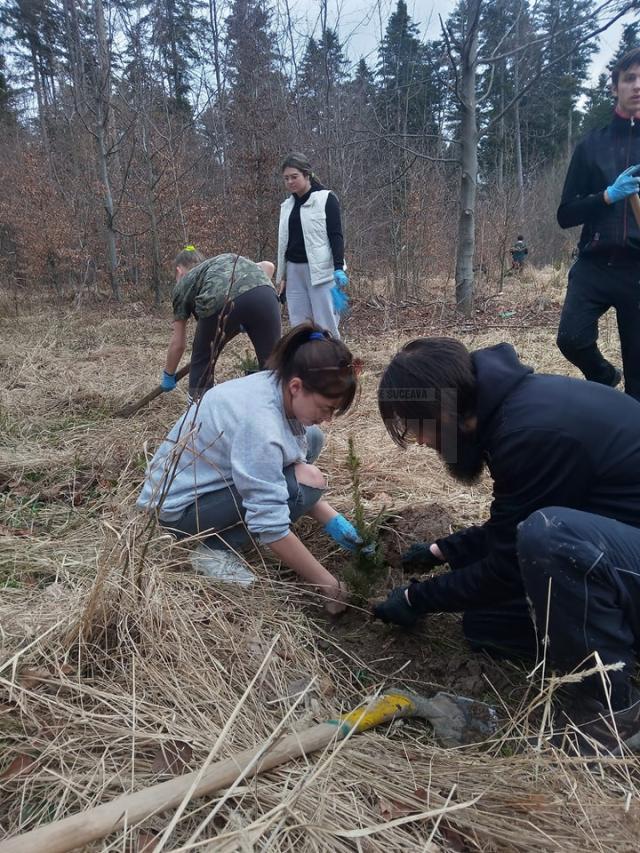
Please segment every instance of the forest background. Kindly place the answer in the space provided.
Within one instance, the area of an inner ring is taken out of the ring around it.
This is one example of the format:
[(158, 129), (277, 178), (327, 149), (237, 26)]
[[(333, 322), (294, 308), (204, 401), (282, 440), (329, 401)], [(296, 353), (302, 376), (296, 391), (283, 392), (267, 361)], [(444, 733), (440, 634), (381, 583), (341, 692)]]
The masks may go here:
[[(640, 7), (638, 0), (493, 0), (460, 0), (432, 40), (423, 36), (401, 0), (382, 25), (375, 61), (348, 57), (326, 0), (317, 0), (317, 22), (311, 33), (286, 0), (79, 0), (6, 0), (0, 7), (0, 282), (18, 303), (23, 292), (80, 298), (89, 295), (160, 303), (170, 292), (173, 256), (185, 243), (194, 243), (207, 255), (233, 250), (256, 259), (274, 258), (279, 205), (284, 197), (279, 165), (289, 150), (306, 152), (322, 182), (337, 193), (342, 205), (349, 267), (355, 283), (377, 281), (393, 299), (420, 297), (428, 280), (455, 280), (458, 307), (469, 312), (478, 279), (503, 282), (509, 248), (518, 232), (525, 234), (535, 265), (558, 264), (569, 258), (576, 234), (559, 230), (554, 216), (568, 158), (580, 134), (607, 121), (613, 104), (604, 72), (593, 86), (589, 73), (599, 34)], [(640, 43), (640, 25), (630, 18), (613, 59)]]

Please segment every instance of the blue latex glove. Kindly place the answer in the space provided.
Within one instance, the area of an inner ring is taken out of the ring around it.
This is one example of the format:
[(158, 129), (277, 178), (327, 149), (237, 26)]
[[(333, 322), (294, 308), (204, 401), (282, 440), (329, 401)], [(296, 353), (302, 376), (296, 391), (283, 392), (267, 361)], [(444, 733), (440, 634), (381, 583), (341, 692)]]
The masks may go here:
[(346, 292), (346, 288), (349, 282), (349, 279), (342, 269), (334, 270), (334, 279), (335, 283), (331, 291), (331, 294), (334, 307), (338, 314), (342, 314), (347, 310), (349, 303), (349, 298)]
[(635, 193), (640, 192), (640, 164), (638, 165), (630, 166), (619, 175), (611, 186), (607, 187), (606, 191), (610, 202), (615, 203)]
[(171, 374), (164, 370), (160, 384), (161, 389), (166, 392), (175, 389), (176, 385), (176, 373)]
[(342, 547), (350, 551), (355, 551), (362, 542), (361, 538), (354, 527), (343, 515), (338, 514), (325, 524), (324, 529), (327, 534)]

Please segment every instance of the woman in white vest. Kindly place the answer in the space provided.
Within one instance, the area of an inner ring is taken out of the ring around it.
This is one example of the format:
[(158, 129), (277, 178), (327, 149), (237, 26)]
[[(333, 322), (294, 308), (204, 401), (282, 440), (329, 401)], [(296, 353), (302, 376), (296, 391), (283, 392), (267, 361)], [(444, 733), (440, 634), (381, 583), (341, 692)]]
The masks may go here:
[(349, 279), (344, 271), (344, 247), (339, 202), (335, 194), (324, 188), (313, 173), (311, 165), (305, 156), (299, 153), (291, 153), (282, 163), (282, 172), (286, 188), (291, 194), (282, 204), (280, 213), (276, 285), (282, 293), (285, 289), (290, 323), (293, 327), (302, 322), (311, 321), (326, 329), (336, 338), (340, 337), (338, 327), (340, 314), (346, 309), (348, 302), (346, 291)]

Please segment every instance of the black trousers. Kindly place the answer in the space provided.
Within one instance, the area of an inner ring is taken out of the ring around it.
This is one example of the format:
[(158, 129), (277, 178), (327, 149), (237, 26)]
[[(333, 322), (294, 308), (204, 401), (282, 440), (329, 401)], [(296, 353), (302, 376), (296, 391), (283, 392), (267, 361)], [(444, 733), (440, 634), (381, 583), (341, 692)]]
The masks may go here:
[(606, 261), (580, 257), (573, 265), (569, 271), (567, 292), (558, 330), (557, 343), (564, 356), (582, 371), (586, 379), (603, 384), (613, 384), (616, 368), (604, 358), (597, 345), (599, 318), (611, 307), (615, 308), (620, 339), (626, 393), (640, 400), (640, 262), (615, 265)]
[[(465, 635), (473, 647), (514, 658), (535, 658), (543, 653), (545, 632), (548, 638), (546, 650), (550, 665), (564, 672), (573, 670), (586, 660), (586, 667), (594, 665), (593, 653), (597, 651), (604, 664), (621, 663), (623, 669), (607, 673), (613, 709), (626, 708), (632, 700), (632, 678), (640, 645), (640, 530), (612, 519), (563, 507), (550, 507), (535, 512), (519, 526), (517, 545), (519, 567), (527, 597), (490, 610), (470, 611), (464, 614), (463, 624)], [(584, 689), (602, 702), (605, 691), (600, 676), (591, 676), (583, 681)]]
[(273, 287), (265, 285), (256, 287), (237, 296), (220, 311), (209, 317), (198, 319), (193, 343), (189, 379), (189, 393), (194, 399), (214, 385), (214, 371), (211, 366), (228, 342), (242, 332), (246, 332), (252, 343), (261, 370), (281, 335), (281, 312), (278, 297)]

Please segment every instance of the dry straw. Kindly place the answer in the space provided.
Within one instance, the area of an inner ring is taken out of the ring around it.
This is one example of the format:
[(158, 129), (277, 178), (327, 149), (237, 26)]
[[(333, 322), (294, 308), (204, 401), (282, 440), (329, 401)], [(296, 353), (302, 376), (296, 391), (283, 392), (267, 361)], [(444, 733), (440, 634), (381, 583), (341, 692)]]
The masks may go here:
[[(144, 442), (152, 449), (180, 411), (183, 401), (176, 391), (127, 423), (109, 415), (154, 384), (167, 338), (164, 322), (140, 317), (46, 317), (48, 331), (41, 344), (33, 346), (45, 317), (33, 314), (1, 327), (2, 414), (0, 578), (0, 691), (0, 831), (8, 836), (83, 810), (186, 769), (197, 770), (208, 757), (223, 758), (272, 737), (333, 716), (364, 698), (355, 674), (360, 662), (354, 653), (332, 663), (318, 646), (313, 615), (323, 604), (267, 562), (251, 560), (260, 582), (248, 591), (212, 584), (189, 571), (188, 553), (156, 530), (146, 548), (145, 522), (133, 510), (142, 475)], [(540, 749), (525, 746), (526, 738), (538, 738), (539, 715), (532, 707), (547, 700), (536, 672), (522, 707), (495, 702), (511, 720), (494, 743), (478, 748), (440, 750), (420, 723), (407, 723), (351, 739), (324, 753), (290, 763), (209, 799), (188, 800), (166, 834), (172, 815), (160, 815), (85, 849), (99, 851), (148, 850), (283, 851), (636, 851), (640, 822), (636, 763), (630, 758), (588, 761), (559, 753), (541, 741)], [(490, 496), (487, 482), (470, 492), (452, 483), (430, 453), (399, 452), (386, 437), (374, 408), (376, 378), (389, 355), (412, 334), (392, 332), (353, 345), (365, 361), (364, 392), (357, 412), (332, 426), (322, 465), (328, 471), (334, 504), (348, 512), (349, 478), (343, 464), (348, 436), (353, 434), (363, 460), (361, 476), (372, 513), (392, 495), (394, 507), (437, 500), (461, 523), (482, 519)], [(541, 369), (566, 370), (553, 345), (554, 328), (540, 327), (516, 332), (468, 330), (463, 335), (472, 346), (514, 338), (523, 358)], [(525, 282), (513, 304), (527, 310), (545, 290), (540, 282)], [(327, 540), (314, 533), (311, 545), (320, 557), (329, 553)], [(221, 377), (233, 362), (232, 346), (220, 366)], [(412, 676), (410, 663), (399, 678)]]

